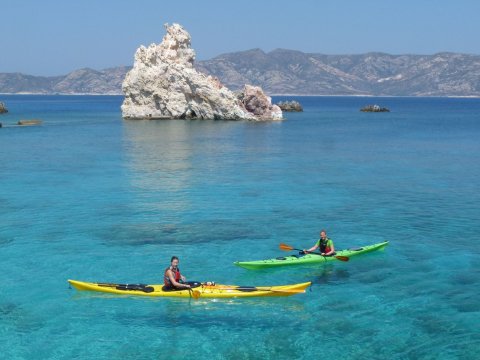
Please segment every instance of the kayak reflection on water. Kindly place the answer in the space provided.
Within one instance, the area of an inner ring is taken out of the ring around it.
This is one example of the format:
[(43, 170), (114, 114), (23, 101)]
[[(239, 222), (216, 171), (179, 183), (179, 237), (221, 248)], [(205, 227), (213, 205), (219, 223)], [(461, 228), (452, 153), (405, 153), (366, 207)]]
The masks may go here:
[(332, 264), (327, 264), (322, 267), (321, 271), (317, 271), (308, 275), (313, 279), (312, 282), (314, 284), (325, 284), (340, 283), (344, 283), (349, 279), (351, 275), (347, 269), (341, 269), (337, 268)]

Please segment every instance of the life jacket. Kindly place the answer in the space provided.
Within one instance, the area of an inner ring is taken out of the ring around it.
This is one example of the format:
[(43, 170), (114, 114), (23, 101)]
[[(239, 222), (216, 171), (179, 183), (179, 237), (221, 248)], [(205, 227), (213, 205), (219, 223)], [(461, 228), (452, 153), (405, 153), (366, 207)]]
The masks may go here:
[(167, 271), (170, 270), (171, 270), (174, 276), (175, 281), (178, 282), (180, 281), (181, 277), (180, 271), (178, 267), (177, 267), (176, 271), (170, 266), (168, 267), (167, 267), (164, 273), (164, 283), (166, 287), (171, 287), (175, 286), (171, 283), (169, 276), (167, 275)]
[(323, 253), (327, 253), (331, 251), (332, 250), (329, 245), (330, 244), (332, 240), (327, 237), (327, 238), (323, 240), (323, 239), (320, 238), (319, 240), (319, 244), (320, 252)]

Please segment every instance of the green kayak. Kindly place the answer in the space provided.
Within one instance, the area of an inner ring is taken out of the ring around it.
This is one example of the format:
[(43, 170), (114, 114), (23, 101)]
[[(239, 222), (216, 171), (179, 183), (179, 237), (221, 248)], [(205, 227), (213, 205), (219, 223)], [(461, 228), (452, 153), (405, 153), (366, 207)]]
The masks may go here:
[(378, 250), (382, 250), (388, 243), (388, 241), (383, 242), (367, 246), (342, 250), (336, 252), (335, 256), (323, 256), (317, 253), (312, 253), (304, 255), (293, 255), (264, 260), (248, 261), (240, 261), (234, 262), (235, 265), (252, 270), (273, 267), (292, 265), (311, 264), (317, 264), (337, 260), (336, 256), (341, 258), (344, 257), (348, 257), (348, 258), (362, 254)]

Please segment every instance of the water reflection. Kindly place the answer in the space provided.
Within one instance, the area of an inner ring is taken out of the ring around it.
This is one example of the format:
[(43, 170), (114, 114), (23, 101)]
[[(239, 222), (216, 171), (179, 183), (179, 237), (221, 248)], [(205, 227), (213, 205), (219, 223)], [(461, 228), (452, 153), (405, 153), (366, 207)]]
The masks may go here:
[(332, 264), (325, 264), (325, 265), (310, 273), (309, 274), (312, 280), (312, 284), (320, 284), (318, 285), (341, 283), (345, 283), (349, 279), (351, 275), (347, 269), (341, 268)]
[(124, 133), (127, 164), (131, 171), (131, 183), (134, 188), (146, 192), (163, 191), (180, 192), (188, 185), (191, 166), (191, 148), (189, 144), (191, 134), (183, 121), (163, 121), (159, 122), (145, 121), (124, 121)]
[[(125, 162), (130, 185), (129, 211), (131, 215), (129, 222), (107, 229), (106, 238), (109, 242), (113, 232), (124, 243), (131, 245), (158, 243), (167, 238), (182, 242), (208, 242), (218, 238), (230, 240), (244, 235), (244, 227), (232, 220), (226, 219), (218, 220), (232, 207), (222, 194), (226, 192), (237, 191), (236, 184), (231, 181), (232, 171), (236, 171), (235, 163), (238, 158), (238, 150), (243, 147), (242, 136), (237, 136), (249, 123), (228, 121), (197, 121), (168, 120), (164, 121), (124, 121), (123, 125)], [(212, 234), (212, 227), (217, 230)]]

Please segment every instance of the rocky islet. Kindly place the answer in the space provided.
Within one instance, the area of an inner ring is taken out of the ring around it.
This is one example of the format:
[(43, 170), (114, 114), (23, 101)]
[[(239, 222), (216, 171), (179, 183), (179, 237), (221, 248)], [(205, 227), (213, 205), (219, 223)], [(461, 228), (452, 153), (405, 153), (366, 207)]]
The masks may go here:
[(165, 25), (167, 33), (160, 44), (152, 44), (148, 47), (140, 46), (136, 52), (134, 66), (127, 74), (122, 85), (125, 98), (121, 107), (123, 118), (128, 119), (185, 119), (282, 120), (282, 111), (278, 106), (272, 105), (270, 97), (266, 96), (259, 87), (245, 85), (244, 90), (237, 95), (227, 88), (215, 77), (198, 72), (194, 67), (195, 53), (191, 46), (191, 35), (179, 24)]
[(297, 101), (293, 100), (289, 101), (282, 101), (276, 104), (279, 106), (282, 111), (287, 112), (303, 112), (303, 108), (301, 104)]

